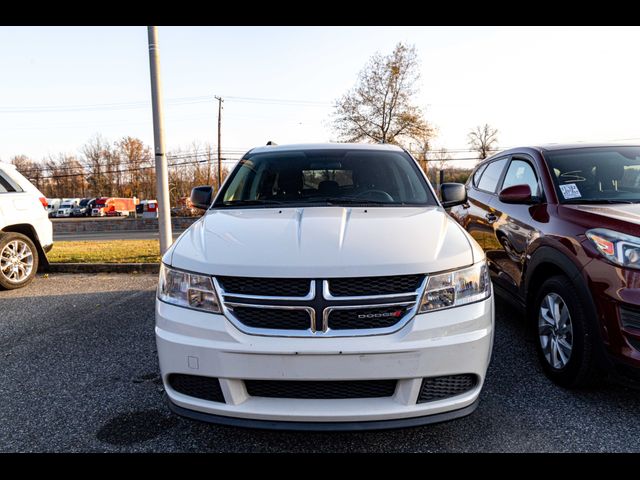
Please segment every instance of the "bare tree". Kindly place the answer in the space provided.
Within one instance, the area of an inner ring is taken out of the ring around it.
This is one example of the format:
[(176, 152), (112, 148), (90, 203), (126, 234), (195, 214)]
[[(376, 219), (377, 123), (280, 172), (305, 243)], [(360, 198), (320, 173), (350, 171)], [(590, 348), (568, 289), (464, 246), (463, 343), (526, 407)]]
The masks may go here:
[(121, 196), (122, 184), (121, 178), (122, 174), (121, 170), (121, 158), (118, 150), (115, 145), (106, 144), (102, 153), (104, 160), (105, 170), (104, 170), (106, 185), (105, 195), (113, 196), (117, 197)]
[(430, 132), (425, 135), (421, 137), (416, 139), (417, 143), (411, 143), (409, 149), (418, 162), (421, 167), (427, 176), (429, 176), (429, 156), (431, 149), (432, 132)]
[(61, 169), (59, 164), (55, 157), (50, 154), (45, 161), (45, 167), (50, 174), (51, 178), (49, 183), (47, 195), (56, 198), (69, 197), (71, 192), (66, 192), (64, 183), (67, 178), (65, 172)]
[(446, 148), (441, 148), (432, 152), (431, 153), (429, 161), (434, 162), (436, 170), (443, 170), (449, 167), (448, 163), (453, 159), (450, 154)]
[(137, 196), (142, 199), (148, 199), (155, 198), (155, 172), (153, 168), (151, 151), (149, 147), (144, 144), (142, 140), (129, 136), (124, 137), (115, 144), (124, 169), (127, 174), (123, 176), (128, 180), (123, 181), (123, 185), (121, 195), (132, 196)]
[(16, 155), (11, 158), (10, 162), (15, 166), (17, 170), (31, 181), (39, 190), (44, 191), (44, 186), (45, 182), (43, 178), (44, 166), (37, 163), (25, 155)]
[(199, 141), (193, 141), (190, 145), (191, 154), (194, 160), (192, 167), (192, 174), (191, 178), (195, 183), (204, 185), (207, 181), (207, 164), (202, 157), (206, 157), (206, 146), (203, 146)]
[(14, 165), (18, 171), (24, 175), (25, 177), (30, 178), (31, 172), (33, 165), (33, 161), (25, 155), (15, 155), (11, 158), (10, 163)]
[(63, 176), (62, 189), (64, 193), (70, 193), (72, 197), (84, 197), (86, 189), (86, 183), (84, 171), (84, 167), (75, 155), (58, 154), (58, 164)]
[[(99, 135), (94, 135), (81, 149), (83, 156), (79, 157), (62, 153), (48, 156), (40, 162), (36, 162), (24, 155), (14, 155), (11, 160), (18, 170), (31, 180), (48, 197), (122, 196), (126, 197), (137, 196), (141, 199), (155, 199), (155, 170), (152, 150), (141, 139), (126, 136), (115, 142), (105, 139)], [(213, 168), (216, 156), (214, 148), (209, 144), (202, 145), (194, 141), (186, 150), (178, 149), (169, 155), (169, 173), (171, 200), (172, 205), (178, 205), (187, 197), (194, 186), (205, 184), (217, 184), (217, 170)], [(229, 174), (229, 168), (222, 166), (222, 181)]]
[[(105, 150), (110, 145), (98, 134), (93, 137), (82, 147), (82, 151), (86, 160), (87, 170), (87, 180), (90, 190), (94, 196), (101, 196), (108, 195), (112, 187), (108, 183), (105, 171), (107, 170), (105, 154)], [(50, 161), (46, 164), (52, 168), (55, 167)]]
[(478, 126), (468, 134), (468, 143), (474, 151), (477, 151), (480, 159), (484, 159), (488, 157), (490, 153), (494, 150), (494, 146), (497, 146), (498, 139), (497, 136), (498, 130), (492, 127), (488, 124), (484, 124), (484, 126)]
[(334, 127), (341, 140), (351, 142), (368, 142), (402, 144), (414, 139), (422, 139), (426, 136), (433, 136), (433, 130), (424, 118), (422, 110), (414, 103), (417, 92), (416, 84), (419, 79), (419, 64), (415, 47), (399, 43), (390, 55), (375, 54), (361, 71), (356, 85), (335, 103)]
[[(207, 142), (205, 146), (205, 152), (207, 168), (207, 174), (206, 185), (213, 185), (212, 180), (212, 171), (213, 159), (215, 158), (214, 149), (211, 144)], [(214, 184), (218, 185), (218, 181)], [(216, 176), (217, 178), (217, 173)]]

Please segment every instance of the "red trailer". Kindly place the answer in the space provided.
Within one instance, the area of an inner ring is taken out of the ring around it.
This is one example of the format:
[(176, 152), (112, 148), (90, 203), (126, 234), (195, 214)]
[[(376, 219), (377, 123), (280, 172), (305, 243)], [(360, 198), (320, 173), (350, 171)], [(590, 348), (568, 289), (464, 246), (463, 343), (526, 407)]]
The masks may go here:
[(92, 216), (128, 216), (130, 211), (131, 212), (135, 211), (135, 207), (138, 202), (137, 198), (125, 198), (103, 197), (96, 200), (96, 205), (92, 212)]

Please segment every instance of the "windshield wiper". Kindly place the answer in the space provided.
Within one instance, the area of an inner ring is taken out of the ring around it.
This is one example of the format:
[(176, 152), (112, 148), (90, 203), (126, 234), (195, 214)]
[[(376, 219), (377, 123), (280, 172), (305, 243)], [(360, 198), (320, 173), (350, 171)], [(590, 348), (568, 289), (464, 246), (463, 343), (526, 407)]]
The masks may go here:
[(602, 199), (584, 199), (572, 199), (563, 201), (566, 204), (632, 204), (640, 202), (640, 200), (636, 201), (628, 200)]
[(275, 200), (263, 199), (251, 199), (249, 200), (238, 200), (223, 202), (222, 203), (223, 206), (244, 206), (265, 205), (281, 205), (287, 202)]
[(351, 205), (355, 204), (360, 205), (373, 205), (377, 206), (394, 205), (402, 205), (401, 203), (395, 202), (385, 202), (372, 200), (363, 198), (351, 197), (328, 197), (317, 200), (332, 205), (336, 205), (347, 204)]

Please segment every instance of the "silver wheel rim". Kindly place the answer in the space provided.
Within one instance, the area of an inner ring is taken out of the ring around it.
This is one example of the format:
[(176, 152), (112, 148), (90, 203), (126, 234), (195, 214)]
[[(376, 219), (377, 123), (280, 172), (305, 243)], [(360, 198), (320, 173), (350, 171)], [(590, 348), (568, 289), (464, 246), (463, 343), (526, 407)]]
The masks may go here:
[(20, 283), (26, 280), (32, 274), (34, 257), (31, 248), (26, 242), (19, 240), (12, 240), (5, 245), (0, 252), (0, 274), (8, 281), (12, 283)]
[(570, 360), (573, 346), (573, 332), (571, 318), (569, 310), (562, 297), (555, 293), (549, 293), (543, 299), (540, 307), (538, 325), (539, 341), (546, 361), (555, 369), (561, 369), (565, 367)]

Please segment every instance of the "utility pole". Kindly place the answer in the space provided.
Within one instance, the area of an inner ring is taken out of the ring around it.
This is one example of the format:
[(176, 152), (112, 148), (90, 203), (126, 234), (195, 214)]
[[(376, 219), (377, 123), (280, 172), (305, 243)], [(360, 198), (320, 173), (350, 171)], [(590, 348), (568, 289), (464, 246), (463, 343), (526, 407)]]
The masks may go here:
[(167, 164), (165, 154), (164, 130), (162, 104), (162, 88), (160, 74), (159, 49), (157, 35), (157, 27), (148, 25), (148, 37), (150, 68), (152, 101), (154, 134), (155, 154), (156, 183), (158, 206), (158, 215), (160, 246), (160, 252), (162, 256), (172, 244), (172, 234), (170, 212)]
[(218, 102), (218, 123), (217, 138), (218, 136), (217, 144), (218, 152), (217, 150), (218, 160), (218, 190), (220, 189), (222, 181), (221, 176), (221, 116), (222, 102), (224, 101), (221, 97), (215, 96), (214, 97)]

